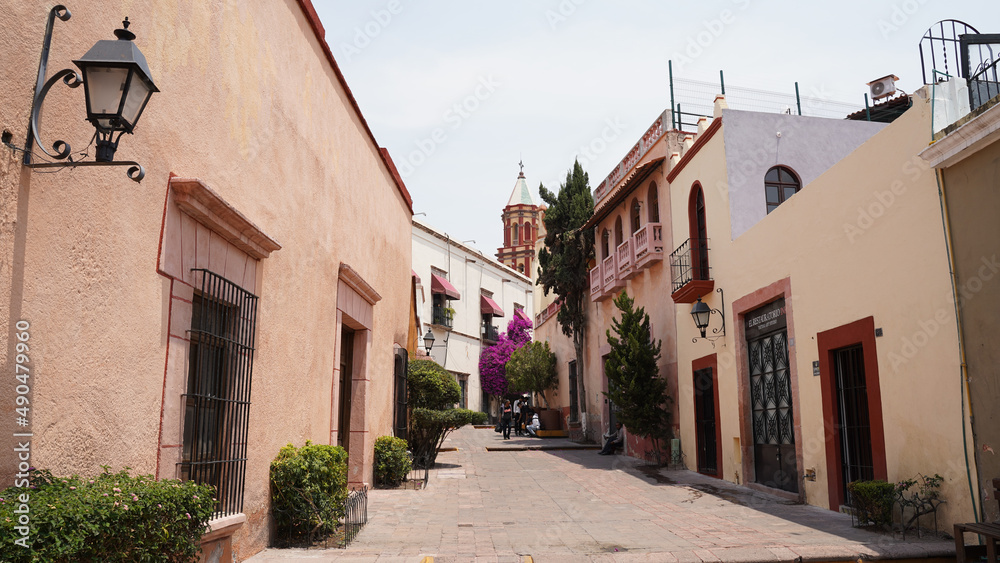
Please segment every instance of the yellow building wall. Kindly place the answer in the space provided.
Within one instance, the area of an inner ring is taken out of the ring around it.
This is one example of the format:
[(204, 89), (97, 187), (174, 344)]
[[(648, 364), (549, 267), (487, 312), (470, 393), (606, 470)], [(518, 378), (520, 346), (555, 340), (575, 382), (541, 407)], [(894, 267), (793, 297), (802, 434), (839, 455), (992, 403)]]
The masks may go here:
[[(736, 240), (730, 240), (723, 129), (711, 139), (671, 183), (675, 241), (687, 238), (687, 221), (677, 210), (687, 210), (687, 198), (695, 180), (704, 185), (712, 276), (725, 293), (726, 336), (713, 347), (708, 341), (690, 342), (698, 333), (689, 315), (691, 305), (677, 305), (680, 434), (689, 466), (695, 458), (694, 414), (691, 361), (714, 352), (718, 354), (723, 475), (727, 480), (744, 482), (738, 457), (752, 451), (752, 436), (741, 436), (736, 366), (747, 359), (737, 355), (737, 325), (743, 319), (733, 311), (733, 302), (786, 278), (789, 282), (789, 358), (799, 383), (792, 396), (801, 421), (796, 437), (803, 457), (798, 470), (816, 469), (816, 481), (803, 481), (805, 502), (826, 507), (829, 503), (820, 377), (814, 377), (812, 363), (819, 359), (816, 334), (870, 316), (885, 335), (876, 339), (889, 481), (939, 473), (945, 478), (941, 491), (948, 504), (941, 506), (940, 525), (972, 518), (963, 447), (958, 347), (935, 175), (916, 155), (929, 141), (930, 103), (918, 94), (909, 111), (803, 189)], [(713, 308), (723, 307), (718, 293), (703, 298)], [(733, 446), (736, 437), (742, 440), (743, 452)]]

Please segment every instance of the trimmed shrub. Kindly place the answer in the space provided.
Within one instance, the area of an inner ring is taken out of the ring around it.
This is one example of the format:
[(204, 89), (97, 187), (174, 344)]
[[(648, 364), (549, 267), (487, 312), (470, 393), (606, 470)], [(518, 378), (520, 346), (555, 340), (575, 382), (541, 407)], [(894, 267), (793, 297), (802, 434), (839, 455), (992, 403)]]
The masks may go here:
[[(214, 487), (167, 479), (157, 481), (152, 475), (130, 476), (127, 469), (112, 474), (105, 465), (103, 473), (94, 477), (55, 477), (47, 470), (32, 470), (29, 488), (10, 488), (0, 491), (0, 532), (4, 539), (0, 544), (0, 561), (11, 563), (44, 561), (60, 563), (129, 562), (185, 562), (197, 560), (200, 540), (215, 509)], [(29, 534), (26, 548), (13, 542), (22, 536), (16, 528), (24, 513), (20, 496), (28, 494), (27, 513)]]
[(412, 468), (412, 462), (408, 447), (407, 440), (390, 436), (382, 436), (377, 438), (374, 447), (375, 481), (381, 486), (394, 487), (400, 485)]
[(461, 400), (461, 389), (453, 375), (432, 360), (410, 360), (408, 373), (409, 403), (413, 408), (422, 408), (440, 410), (451, 408)]
[(892, 524), (892, 510), (896, 488), (894, 484), (879, 480), (872, 481), (855, 481), (848, 484), (848, 490), (851, 496), (851, 506), (854, 511), (855, 523), (856, 527), (881, 526)]
[(333, 533), (344, 514), (347, 491), (347, 452), (340, 446), (316, 445), (309, 440), (301, 449), (289, 444), (282, 448), (270, 465), (271, 497), (277, 535), (287, 541), (296, 542)]

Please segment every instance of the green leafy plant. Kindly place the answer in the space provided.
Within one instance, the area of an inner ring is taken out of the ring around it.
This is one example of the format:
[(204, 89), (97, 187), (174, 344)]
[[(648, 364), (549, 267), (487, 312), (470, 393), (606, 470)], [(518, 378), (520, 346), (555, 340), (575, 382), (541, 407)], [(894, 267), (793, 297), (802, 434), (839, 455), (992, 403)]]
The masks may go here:
[(301, 449), (289, 444), (282, 448), (271, 464), (270, 471), (272, 510), (277, 534), (286, 541), (293, 543), (332, 533), (344, 514), (347, 491), (347, 452), (340, 446), (317, 445), (308, 440)]
[(411, 455), (408, 450), (407, 440), (390, 436), (380, 436), (374, 444), (375, 482), (382, 486), (395, 487), (402, 483), (412, 468), (412, 462)]
[[(901, 521), (904, 531), (913, 527), (915, 522), (919, 523), (919, 517), (926, 515), (936, 513), (938, 506), (946, 501), (940, 497), (940, 487), (943, 481), (943, 477), (936, 473), (932, 476), (919, 475), (914, 479), (908, 479), (897, 482), (895, 486), (895, 496), (901, 507)], [(903, 522), (907, 507), (913, 511), (909, 519)]]
[(458, 409), (453, 406), (461, 399), (461, 389), (458, 383), (450, 373), (432, 360), (411, 360), (408, 369), (408, 395), (412, 410), (408, 435), (415, 466), (422, 468), (431, 467), (435, 463), (438, 449), (452, 430), (468, 424), (481, 424), (486, 422), (486, 414), (465, 409)]
[(514, 351), (506, 365), (506, 373), (511, 389), (522, 392), (527, 391), (540, 395), (546, 406), (550, 406), (544, 391), (558, 387), (557, 360), (555, 354), (551, 352), (548, 342), (540, 342), (536, 341)]
[(892, 508), (896, 493), (896, 485), (880, 480), (871, 481), (856, 481), (849, 483), (847, 487), (851, 497), (851, 505), (854, 517), (855, 527), (883, 527), (892, 523)]
[[(0, 491), (0, 533), (5, 538), (0, 544), (0, 561), (11, 563), (47, 561), (57, 563), (96, 562), (185, 562), (197, 560), (201, 539), (213, 514), (215, 503), (213, 487), (169, 479), (157, 480), (151, 475), (130, 476), (127, 469), (112, 474), (106, 465), (103, 473), (92, 477), (55, 477), (47, 470), (32, 470), (29, 488), (10, 488)], [(13, 541), (23, 536), (15, 529), (24, 513), (21, 504), (26, 504), (29, 534), (26, 541), (28, 549)], [(21, 495), (27, 494), (29, 502), (21, 503)]]
[(658, 366), (662, 342), (651, 339), (650, 319), (642, 307), (634, 309), (634, 301), (623, 291), (614, 301), (620, 312), (620, 317), (612, 320), (612, 329), (606, 332), (611, 351), (605, 364), (605, 370), (608, 380), (608, 391), (604, 393), (618, 409), (617, 417), (629, 432), (638, 436), (652, 439), (654, 457), (657, 463), (662, 463), (660, 442), (670, 438), (671, 414), (668, 407), (672, 400), (667, 393), (667, 382), (659, 377)]
[(445, 307), (444, 306), (443, 311), (445, 315), (448, 320), (453, 320), (456, 313), (455, 309), (451, 307)]

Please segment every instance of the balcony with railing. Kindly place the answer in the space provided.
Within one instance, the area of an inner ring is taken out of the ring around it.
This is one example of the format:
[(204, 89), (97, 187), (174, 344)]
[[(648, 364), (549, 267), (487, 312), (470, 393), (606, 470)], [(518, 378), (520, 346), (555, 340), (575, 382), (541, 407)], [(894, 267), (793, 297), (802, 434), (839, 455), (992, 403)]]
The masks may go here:
[(634, 268), (634, 255), (633, 251), (634, 247), (633, 240), (631, 237), (617, 247), (616, 252), (617, 275), (619, 279), (624, 280), (630, 279), (640, 272)]
[(432, 312), (432, 324), (451, 329), (453, 326), (453, 320), (454, 310), (450, 308), (442, 306), (434, 306)]
[(484, 322), (482, 325), (481, 335), (483, 340), (488, 342), (495, 343), (498, 341), (499, 331), (498, 327), (494, 325)]
[(645, 269), (663, 260), (662, 224), (658, 223), (648, 223), (616, 248), (614, 254), (607, 257), (590, 270), (590, 292), (592, 301), (599, 301), (612, 296), (624, 286), (626, 281), (640, 274)]
[(625, 286), (625, 280), (618, 278), (617, 271), (616, 256), (613, 254), (604, 259), (602, 264), (603, 280), (603, 290), (605, 294), (610, 296)]
[(590, 285), (591, 301), (599, 301), (603, 296), (603, 287), (602, 266), (599, 262), (594, 268), (590, 270)]
[(688, 239), (670, 255), (670, 261), (672, 284), (672, 298), (675, 303), (692, 303), (702, 296), (712, 291), (714, 287), (714, 281), (711, 276), (708, 258), (709, 244), (709, 239)]
[(664, 250), (662, 232), (662, 225), (659, 223), (648, 223), (637, 231), (632, 238), (633, 244), (634, 268), (637, 272), (652, 265), (652, 263), (658, 262), (662, 260)]

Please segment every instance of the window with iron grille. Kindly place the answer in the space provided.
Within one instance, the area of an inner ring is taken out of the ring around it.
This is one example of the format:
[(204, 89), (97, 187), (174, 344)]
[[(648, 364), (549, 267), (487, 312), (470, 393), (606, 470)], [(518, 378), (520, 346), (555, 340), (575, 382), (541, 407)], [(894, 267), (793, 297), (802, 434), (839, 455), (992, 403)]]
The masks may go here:
[(254, 349), (257, 297), (221, 276), (204, 269), (195, 269), (197, 284), (192, 303), (192, 317), (188, 379), (184, 401), (185, 409), (182, 459), (180, 466), (180, 478), (215, 486), (217, 503), (214, 518), (242, 512), (244, 480), (247, 455), (247, 436)]

